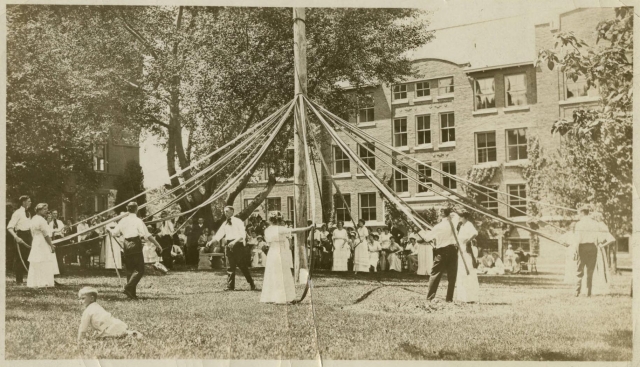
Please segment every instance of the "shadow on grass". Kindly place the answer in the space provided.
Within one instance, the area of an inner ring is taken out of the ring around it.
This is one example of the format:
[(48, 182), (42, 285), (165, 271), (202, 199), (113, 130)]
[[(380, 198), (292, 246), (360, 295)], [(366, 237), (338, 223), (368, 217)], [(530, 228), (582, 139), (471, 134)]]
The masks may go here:
[(426, 351), (419, 347), (413, 344), (405, 342), (402, 343), (398, 345), (404, 352), (417, 359), (432, 359), (436, 356), (438, 355), (434, 354), (430, 354)]
[(610, 346), (628, 349), (633, 349), (633, 335), (632, 330), (615, 330), (604, 336), (604, 341), (608, 343)]
[(353, 304), (357, 304), (363, 301), (371, 295), (372, 293), (378, 289), (382, 288), (382, 286), (378, 287), (377, 287), (366, 292), (356, 300)]

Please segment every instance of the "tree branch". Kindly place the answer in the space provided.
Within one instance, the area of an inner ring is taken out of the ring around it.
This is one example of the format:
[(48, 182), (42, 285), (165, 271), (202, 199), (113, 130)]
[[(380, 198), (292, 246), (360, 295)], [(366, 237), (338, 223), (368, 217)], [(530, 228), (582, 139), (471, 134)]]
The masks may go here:
[(130, 33), (144, 45), (149, 51), (154, 58), (154, 59), (158, 59), (158, 56), (156, 52), (148, 41), (136, 30), (128, 23), (124, 16), (125, 15), (120, 14), (119, 18), (121, 19), (124, 24), (125, 29)]

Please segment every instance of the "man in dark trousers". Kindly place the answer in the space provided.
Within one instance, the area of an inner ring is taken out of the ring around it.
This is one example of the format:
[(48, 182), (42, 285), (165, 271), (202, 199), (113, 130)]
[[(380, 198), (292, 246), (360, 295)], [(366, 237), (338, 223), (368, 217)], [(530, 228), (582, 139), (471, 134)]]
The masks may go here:
[(595, 220), (589, 216), (590, 212), (589, 206), (584, 206), (579, 209), (580, 219), (575, 225), (576, 238), (578, 245), (577, 281), (575, 293), (576, 297), (580, 296), (585, 267), (587, 272), (587, 296), (591, 297), (593, 276), (597, 260), (597, 255), (599, 248), (606, 246), (615, 242), (615, 238), (610, 233), (607, 227), (604, 223)]
[(224, 213), (226, 218), (211, 241), (206, 245), (210, 246), (220, 241), (224, 238), (226, 245), (226, 254), (229, 265), (227, 272), (228, 276), (226, 291), (233, 291), (235, 288), (235, 271), (237, 266), (241, 270), (252, 290), (257, 290), (247, 266), (246, 257), (245, 241), (246, 233), (244, 224), (242, 220), (233, 216), (235, 209), (231, 206), (225, 206)]
[(442, 274), (447, 272), (448, 286), (446, 297), (446, 302), (452, 302), (454, 293), (457, 275), (458, 261), (458, 251), (456, 238), (454, 232), (455, 224), (452, 225), (450, 215), (452, 211), (450, 208), (442, 208), (440, 212), (441, 221), (429, 231), (421, 231), (419, 234), (426, 243), (435, 239), (435, 247), (433, 251), (434, 262), (430, 276), (428, 293), (427, 298), (430, 301), (434, 299)]
[(114, 237), (124, 236), (124, 262), (127, 272), (127, 284), (125, 285), (123, 293), (130, 299), (137, 299), (136, 289), (137, 285), (144, 275), (145, 268), (142, 239), (145, 239), (153, 243), (158, 249), (162, 249), (158, 243), (148, 231), (143, 221), (137, 216), (138, 206), (137, 202), (131, 202), (127, 204), (128, 216), (122, 218), (115, 228), (109, 230)]
[(13, 214), (7, 226), (7, 230), (12, 236), (15, 242), (13, 246), (19, 245), (15, 249), (15, 255), (13, 260), (13, 266), (16, 278), (16, 283), (22, 284), (24, 275), (28, 270), (28, 258), (30, 253), (32, 238), (30, 227), (30, 220), (31, 216), (28, 210), (31, 204), (31, 199), (27, 196), (21, 196), (19, 199), (21, 206)]
[(193, 267), (197, 268), (199, 260), (198, 241), (203, 233), (204, 229), (204, 218), (198, 218), (198, 223), (191, 227), (191, 231), (187, 235), (187, 241), (185, 254), (185, 262), (188, 267)]

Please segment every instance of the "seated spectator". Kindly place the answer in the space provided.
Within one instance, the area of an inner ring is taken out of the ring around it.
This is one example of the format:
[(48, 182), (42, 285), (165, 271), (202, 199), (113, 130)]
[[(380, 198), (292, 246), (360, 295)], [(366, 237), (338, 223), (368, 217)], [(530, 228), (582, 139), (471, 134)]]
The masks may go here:
[(268, 246), (267, 245), (262, 236), (258, 236), (254, 238), (255, 242), (251, 249), (251, 267), (266, 267), (266, 262), (267, 256), (263, 248)]
[(517, 257), (513, 249), (511, 244), (509, 244), (507, 250), (506, 250), (504, 255), (505, 271), (514, 273), (517, 272), (518, 266), (519, 268), (519, 264), (517, 261)]
[(415, 236), (410, 237), (410, 241), (405, 249), (409, 251), (407, 258), (408, 264), (408, 270), (412, 273), (416, 273), (418, 268), (418, 254), (417, 241)]
[(175, 264), (184, 264), (184, 254), (182, 249), (179, 245), (175, 244), (174, 244), (171, 249), (171, 257), (174, 265)]
[(403, 250), (395, 241), (395, 238), (391, 237), (390, 240), (389, 250), (388, 248), (389, 253), (387, 257), (389, 265), (389, 270), (401, 272), (402, 268), (402, 265), (399, 253)]

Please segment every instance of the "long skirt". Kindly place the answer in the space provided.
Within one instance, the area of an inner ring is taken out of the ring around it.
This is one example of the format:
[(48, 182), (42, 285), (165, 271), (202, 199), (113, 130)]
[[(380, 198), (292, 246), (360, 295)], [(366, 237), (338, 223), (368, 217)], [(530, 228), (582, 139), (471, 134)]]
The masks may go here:
[[(101, 263), (104, 262), (106, 269), (122, 269), (121, 249), (116, 240), (111, 238), (110, 236), (105, 236), (103, 244), (104, 260), (103, 262), (101, 258)], [(124, 243), (121, 240), (120, 243)]]
[(59, 274), (59, 270), (57, 262), (56, 254), (52, 252), (44, 237), (40, 235), (33, 237), (32, 248), (28, 259), (29, 263), (29, 268), (27, 280), (27, 287), (33, 288), (48, 287), (54, 287), (54, 275)]
[(345, 245), (337, 245), (333, 252), (333, 266), (332, 271), (348, 271), (348, 260), (350, 256), (350, 250), (349, 246)]
[[(458, 267), (456, 284), (455, 299), (457, 301), (469, 303), (470, 302), (479, 302), (479, 285), (476, 270), (472, 265), (472, 257), (466, 252), (464, 259), (466, 261), (467, 267), (463, 263), (461, 254), (458, 252)], [(466, 273), (468, 268), (469, 274)]]
[(387, 258), (390, 266), (390, 270), (401, 272), (402, 266), (401, 261), (399, 257), (396, 253), (390, 253)]
[(380, 252), (379, 260), (380, 268), (381, 271), (385, 271), (388, 270), (389, 266), (388, 259), (387, 261), (387, 256), (386, 252), (382, 251), (384, 252)]
[(370, 252), (369, 255), (369, 263), (370, 267), (373, 267), (373, 271), (376, 273), (379, 260), (379, 252)]
[(354, 254), (354, 271), (356, 272), (360, 271), (361, 272), (368, 272), (369, 270), (370, 263), (368, 247), (366, 242), (362, 241), (355, 249)]
[(433, 248), (429, 245), (418, 245), (418, 266), (417, 275), (429, 275), (433, 266)]
[(267, 303), (275, 303), (284, 304), (295, 300), (295, 286), (293, 277), (288, 262), (286, 254), (290, 254), (290, 250), (287, 243), (277, 242), (271, 242), (267, 256), (265, 272), (260, 302)]

